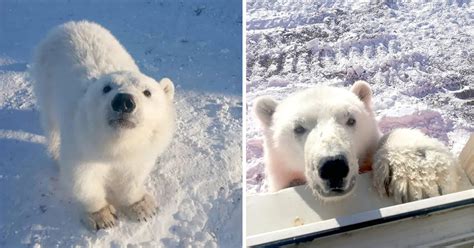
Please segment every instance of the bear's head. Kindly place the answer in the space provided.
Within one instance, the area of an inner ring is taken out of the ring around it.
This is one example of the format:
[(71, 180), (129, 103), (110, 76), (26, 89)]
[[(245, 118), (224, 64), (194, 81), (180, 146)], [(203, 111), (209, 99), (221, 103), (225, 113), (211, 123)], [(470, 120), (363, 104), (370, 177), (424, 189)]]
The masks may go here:
[(92, 149), (99, 147), (106, 147), (107, 151), (124, 153), (128, 150), (143, 149), (143, 145), (163, 142), (167, 144), (174, 130), (175, 114), (173, 101), (174, 95), (174, 84), (167, 78), (161, 79), (159, 83), (146, 75), (136, 72), (121, 71), (104, 75), (94, 80), (87, 89), (85, 94), (79, 103), (79, 112), (76, 130), (79, 136), (88, 137), (83, 141), (89, 143)]
[(305, 178), (314, 195), (324, 200), (339, 200), (350, 194), (354, 188), (359, 170), (359, 163), (375, 148), (380, 135), (371, 106), (372, 91), (366, 82), (358, 81), (352, 87), (350, 91), (340, 88), (320, 86), (294, 93), (279, 103), (268, 96), (258, 98), (254, 106), (255, 113), (262, 124), (265, 136), (265, 153), (267, 166), (272, 166), (272, 162), (282, 165), (289, 171), (304, 172)]

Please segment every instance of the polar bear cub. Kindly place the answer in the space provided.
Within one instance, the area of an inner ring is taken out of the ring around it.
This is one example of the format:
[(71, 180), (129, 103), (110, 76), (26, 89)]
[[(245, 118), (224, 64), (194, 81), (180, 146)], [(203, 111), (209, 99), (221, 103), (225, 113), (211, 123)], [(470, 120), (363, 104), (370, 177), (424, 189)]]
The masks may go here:
[[(383, 194), (394, 195), (396, 200), (402, 201), (419, 199), (435, 195), (440, 187), (439, 193), (447, 193), (455, 191), (457, 163), (444, 145), (415, 130), (399, 129), (383, 137), (380, 132), (372, 109), (372, 91), (368, 83), (361, 81), (356, 81), (350, 91), (341, 88), (320, 86), (294, 93), (279, 103), (270, 97), (266, 96), (258, 98), (254, 105), (254, 110), (263, 127), (265, 167), (270, 191), (276, 191), (289, 186), (295, 181), (306, 182), (314, 195), (324, 201), (331, 201), (343, 199), (353, 191), (360, 169), (371, 162), (375, 153), (374, 174), (374, 186)], [(430, 191), (425, 193), (423, 187)]]
[(41, 117), (41, 121), (47, 140), (48, 151), (60, 166), (60, 179), (86, 212), (86, 223), (91, 227), (97, 229), (110, 227), (115, 225), (117, 217), (114, 205), (124, 209), (126, 214), (136, 220), (145, 220), (155, 214), (155, 203), (144, 187), (144, 181), (153, 168), (157, 157), (162, 154), (170, 142), (175, 129), (174, 88), (173, 84), (169, 79), (165, 78), (158, 82), (140, 72), (133, 59), (110, 32), (97, 24), (85, 21), (65, 23), (53, 29), (36, 49), (31, 72)]

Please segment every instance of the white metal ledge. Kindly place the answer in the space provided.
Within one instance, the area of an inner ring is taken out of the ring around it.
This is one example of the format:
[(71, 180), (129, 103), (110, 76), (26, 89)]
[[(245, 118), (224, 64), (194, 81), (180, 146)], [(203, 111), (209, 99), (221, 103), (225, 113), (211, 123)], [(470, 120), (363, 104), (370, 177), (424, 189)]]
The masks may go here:
[[(341, 202), (321, 204), (314, 197), (309, 190), (302, 186), (286, 189), (276, 193), (247, 196), (247, 246), (263, 246), (270, 247), (305, 242), (314, 242), (319, 246), (345, 245), (353, 247), (358, 245), (366, 246), (371, 239), (364, 236), (364, 232), (359, 232), (360, 236), (356, 243), (346, 240), (343, 244), (340, 237), (332, 240), (328, 237), (334, 237), (340, 234), (351, 232), (356, 233), (363, 229), (370, 228), (372, 233), (380, 234), (371, 238), (386, 238), (398, 241), (397, 245), (415, 245), (431, 243), (436, 244), (458, 236), (470, 240), (474, 240), (474, 189), (408, 203), (396, 205), (389, 199), (382, 199), (372, 188), (368, 173), (361, 176), (354, 194)], [(432, 228), (433, 223), (437, 223), (438, 233), (431, 237), (421, 237), (427, 233), (416, 234), (412, 241), (396, 235), (403, 235), (403, 230), (416, 233), (416, 229), (426, 231), (422, 224)], [(410, 223), (404, 223), (405, 227), (393, 234), (388, 230), (373, 230), (382, 228), (401, 228), (394, 226), (390, 227), (387, 223), (408, 222), (419, 219), (423, 216), (438, 216), (433, 218), (427, 218), (424, 224), (417, 221), (410, 224), (416, 225), (409, 227)], [(391, 246), (386, 243), (373, 243), (378, 245)], [(358, 237), (355, 234), (343, 237)]]

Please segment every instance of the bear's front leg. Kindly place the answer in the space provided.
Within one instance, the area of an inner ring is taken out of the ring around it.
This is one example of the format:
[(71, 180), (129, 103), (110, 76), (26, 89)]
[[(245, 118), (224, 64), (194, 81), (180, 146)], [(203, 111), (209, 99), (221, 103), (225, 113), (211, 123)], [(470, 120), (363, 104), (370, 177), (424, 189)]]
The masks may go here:
[(122, 179), (120, 185), (115, 185), (114, 192), (118, 201), (120, 205), (124, 207), (125, 213), (130, 219), (137, 221), (146, 221), (156, 214), (157, 207), (156, 206), (155, 201), (151, 195), (146, 192), (142, 178), (131, 178), (129, 173), (129, 175)]
[(86, 212), (83, 221), (90, 229), (95, 230), (110, 228), (116, 225), (117, 218), (115, 208), (106, 201), (106, 192), (104, 182), (106, 176), (107, 170), (100, 165), (85, 164), (77, 167), (73, 172), (73, 195), (81, 204)]
[(446, 147), (442, 143), (435, 139), (428, 137), (418, 130), (408, 129), (397, 129), (383, 136), (379, 143), (379, 146), (374, 156), (373, 173), (373, 181), (376, 188), (381, 195), (386, 195), (394, 198), (396, 202), (401, 203), (417, 200), (450, 193), (457, 191), (460, 178), (459, 174), (457, 161)]

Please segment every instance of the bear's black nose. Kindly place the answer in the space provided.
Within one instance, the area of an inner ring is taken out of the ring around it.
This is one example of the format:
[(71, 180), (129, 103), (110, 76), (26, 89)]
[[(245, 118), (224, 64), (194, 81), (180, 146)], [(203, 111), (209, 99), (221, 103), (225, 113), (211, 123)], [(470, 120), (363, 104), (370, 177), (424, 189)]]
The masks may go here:
[(117, 112), (124, 113), (132, 113), (136, 106), (132, 95), (124, 93), (119, 93), (113, 98), (112, 103), (112, 109)]
[(345, 156), (341, 155), (336, 156), (322, 159), (322, 164), (319, 169), (319, 173), (320, 177), (328, 182), (330, 188), (339, 188), (343, 187), (343, 179), (348, 175), (349, 171), (349, 167), (346, 160)]

